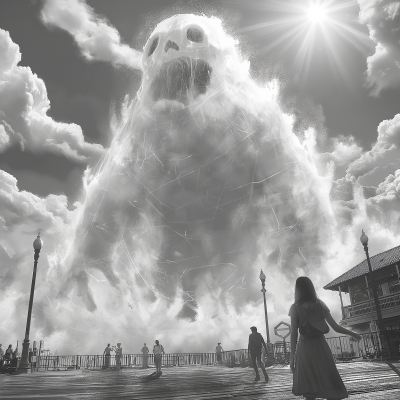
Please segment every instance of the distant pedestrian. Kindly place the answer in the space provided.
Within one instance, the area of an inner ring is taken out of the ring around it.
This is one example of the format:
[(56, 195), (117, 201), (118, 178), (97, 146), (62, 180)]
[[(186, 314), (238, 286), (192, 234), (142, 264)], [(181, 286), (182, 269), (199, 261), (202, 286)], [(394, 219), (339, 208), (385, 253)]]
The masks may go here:
[(107, 346), (104, 351), (103, 353), (104, 359), (104, 367), (105, 369), (109, 369), (110, 367), (111, 355), (111, 351), (113, 350), (109, 343)]
[(153, 347), (154, 359), (157, 373), (161, 375), (162, 374), (161, 369), (162, 354), (165, 354), (163, 346), (161, 345), (160, 344), (158, 340), (155, 341), (156, 345)]
[(222, 355), (223, 349), (221, 345), (221, 342), (218, 342), (216, 348), (216, 356), (218, 364), (221, 364), (222, 362)]
[(10, 360), (12, 359), (13, 351), (11, 343), (6, 350), (5, 352), (4, 359), (6, 360)]
[(148, 368), (148, 359), (149, 349), (146, 344), (145, 342), (144, 345), (142, 349), (141, 350), (143, 354), (143, 358), (142, 367), (145, 368), (143, 369)]
[(117, 343), (117, 347), (115, 349), (115, 360), (117, 368), (118, 369), (120, 369), (121, 365), (122, 354), (122, 350), (121, 343)]
[[(359, 342), (361, 336), (340, 326), (334, 321), (326, 304), (318, 299), (313, 283), (308, 277), (300, 277), (296, 280), (295, 289), (295, 302), (290, 308), (289, 314), (291, 318), (291, 342), (290, 367), (293, 374), (293, 382), (292, 393), (297, 396), (303, 396), (308, 400), (314, 400), (319, 397), (329, 400), (336, 400), (348, 398), (348, 394), (336, 367), (331, 351), (323, 335), (329, 332), (328, 323), (336, 332), (349, 335)], [(299, 330), (300, 336), (297, 344)]]
[(252, 332), (249, 336), (248, 351), (251, 357), (252, 361), (253, 367), (256, 373), (255, 381), (259, 381), (260, 379), (257, 363), (259, 364), (264, 374), (265, 382), (268, 382), (269, 378), (265, 368), (264, 364), (261, 359), (261, 350), (263, 346), (267, 350), (266, 344), (261, 334), (257, 332), (257, 328), (254, 326), (250, 328)]

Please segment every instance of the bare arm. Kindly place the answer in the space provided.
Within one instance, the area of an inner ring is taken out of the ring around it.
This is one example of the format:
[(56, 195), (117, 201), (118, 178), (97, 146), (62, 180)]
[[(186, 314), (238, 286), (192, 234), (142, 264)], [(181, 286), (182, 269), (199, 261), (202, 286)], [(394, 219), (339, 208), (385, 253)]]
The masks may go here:
[(290, 346), (291, 344), (290, 350), (291, 348), (290, 353), (291, 361), (294, 360), (297, 345), (298, 333), (298, 320), (297, 315), (292, 315), (291, 318), (291, 333)]
[(349, 330), (339, 325), (333, 318), (330, 313), (326, 313), (325, 318), (328, 323), (337, 333), (341, 333), (347, 335), (348, 335), (356, 339), (356, 340), (360, 340), (361, 338), (361, 336), (356, 333)]

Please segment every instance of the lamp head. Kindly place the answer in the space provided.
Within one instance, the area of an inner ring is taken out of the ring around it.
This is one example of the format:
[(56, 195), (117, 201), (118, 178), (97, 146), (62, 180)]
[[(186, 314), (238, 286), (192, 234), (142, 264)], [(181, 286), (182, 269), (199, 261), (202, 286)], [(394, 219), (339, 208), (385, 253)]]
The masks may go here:
[(265, 282), (266, 277), (262, 270), (260, 270), (260, 276), (259, 276), (261, 281), (264, 282)]
[(360, 240), (363, 245), (367, 245), (368, 243), (368, 237), (364, 232), (362, 229), (362, 236), (361, 234)]
[(38, 235), (34, 242), (33, 243), (33, 248), (36, 250), (41, 250), (41, 248), (43, 244), (43, 243), (40, 238), (40, 233), (38, 233)]

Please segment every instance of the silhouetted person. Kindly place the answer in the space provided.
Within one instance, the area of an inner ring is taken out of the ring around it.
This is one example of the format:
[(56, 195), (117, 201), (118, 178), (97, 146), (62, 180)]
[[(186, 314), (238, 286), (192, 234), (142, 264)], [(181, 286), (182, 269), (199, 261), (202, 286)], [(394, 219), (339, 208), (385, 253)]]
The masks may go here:
[(6, 360), (10, 360), (11, 361), (13, 353), (12, 345), (10, 344), (6, 350), (4, 355), (4, 359)]
[(261, 350), (263, 346), (266, 350), (266, 344), (261, 334), (257, 332), (257, 328), (254, 326), (250, 328), (252, 332), (249, 336), (248, 351), (251, 356), (253, 367), (256, 373), (255, 382), (260, 380), (257, 363), (259, 364), (263, 372), (266, 382), (268, 382), (269, 378), (264, 365), (261, 359)]
[(216, 355), (217, 361), (220, 365), (222, 362), (222, 355), (223, 349), (221, 345), (221, 342), (218, 342), (216, 349)]
[(117, 368), (120, 369), (121, 365), (122, 354), (122, 350), (121, 343), (117, 343), (117, 347), (115, 349), (115, 360)]
[(142, 349), (141, 350), (143, 354), (143, 362), (142, 364), (143, 368), (148, 368), (148, 357), (149, 349), (146, 344), (145, 342), (144, 345)]
[(162, 354), (165, 354), (164, 349), (162, 345), (160, 345), (158, 340), (155, 341), (156, 345), (153, 347), (154, 359), (157, 373), (161, 375), (161, 364)]
[(106, 369), (110, 368), (111, 355), (112, 347), (110, 347), (110, 344), (107, 344), (107, 346), (104, 351), (103, 353), (104, 357), (104, 368)]
[[(300, 277), (296, 280), (295, 289), (295, 302), (290, 308), (289, 314), (291, 318), (291, 343), (290, 366), (293, 376), (293, 384), (292, 393), (297, 396), (303, 396), (308, 400), (314, 400), (318, 397), (330, 400), (340, 400), (348, 397), (347, 391), (338, 372), (330, 349), (323, 335), (329, 332), (328, 323), (336, 332), (348, 335), (359, 341), (361, 336), (340, 326), (334, 321), (326, 304), (317, 298), (316, 292), (312, 282), (308, 277)], [(298, 331), (300, 332), (300, 337), (297, 345)]]

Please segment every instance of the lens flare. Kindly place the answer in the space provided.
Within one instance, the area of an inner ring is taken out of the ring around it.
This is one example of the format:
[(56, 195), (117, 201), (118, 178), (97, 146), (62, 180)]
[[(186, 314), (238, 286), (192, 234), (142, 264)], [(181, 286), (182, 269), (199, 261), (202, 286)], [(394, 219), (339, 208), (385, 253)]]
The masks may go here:
[(342, 52), (346, 42), (350, 42), (356, 49), (363, 52), (371, 50), (371, 43), (368, 35), (361, 30), (354, 22), (358, 13), (357, 2), (346, 0), (325, 0), (315, 1), (307, 0), (255, 2), (249, 1), (252, 7), (260, 9), (260, 13), (265, 12), (266, 21), (242, 28), (242, 32), (257, 31), (265, 37), (262, 52), (267, 54), (273, 50), (275, 54), (280, 54), (286, 59), (291, 59), (297, 74), (300, 70), (301, 75), (308, 75), (312, 63), (318, 58), (325, 57), (328, 61), (333, 72), (338, 72), (342, 79), (351, 84)]
[(307, 18), (313, 23), (320, 23), (324, 22), (327, 18), (327, 14), (326, 10), (323, 6), (319, 5), (312, 5), (308, 11), (307, 12)]

